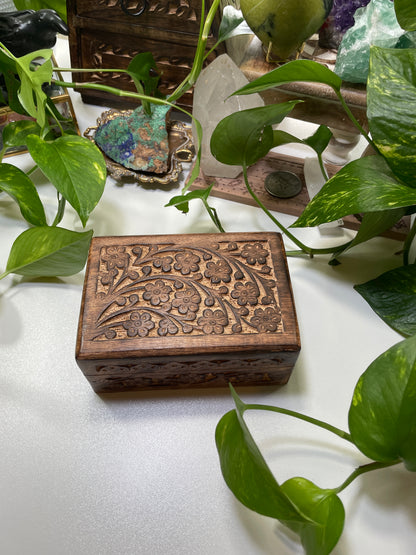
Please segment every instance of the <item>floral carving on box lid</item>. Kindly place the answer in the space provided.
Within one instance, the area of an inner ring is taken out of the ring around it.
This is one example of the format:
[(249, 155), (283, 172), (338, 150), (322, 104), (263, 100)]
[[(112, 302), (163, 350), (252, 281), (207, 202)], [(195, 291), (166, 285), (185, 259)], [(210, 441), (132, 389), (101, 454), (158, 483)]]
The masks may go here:
[(272, 333), (284, 333), (284, 324), (282, 320), (277, 282), (271, 254), (267, 240), (247, 241), (219, 241), (207, 246), (176, 244), (155, 244), (107, 245), (100, 248), (95, 288), (95, 294), (99, 308), (91, 338), (95, 341), (144, 338), (187, 335), (197, 336)]

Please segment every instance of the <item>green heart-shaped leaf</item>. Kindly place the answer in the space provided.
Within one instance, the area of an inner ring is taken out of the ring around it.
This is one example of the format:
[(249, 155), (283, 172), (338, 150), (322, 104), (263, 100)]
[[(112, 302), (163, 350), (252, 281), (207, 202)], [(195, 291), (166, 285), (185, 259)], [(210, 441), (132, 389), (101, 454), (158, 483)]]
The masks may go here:
[(33, 134), (40, 135), (41, 129), (35, 121), (31, 120), (22, 120), (10, 123), (4, 128), (2, 137), (3, 139), (3, 145), (5, 148), (18, 147), (26, 145), (26, 139), (28, 135)]
[(312, 522), (299, 522), (283, 521), (283, 523), (299, 535), (306, 554), (311, 555), (326, 555), (330, 553), (337, 543), (342, 533), (345, 519), (345, 511), (341, 500), (330, 490), (321, 489), (309, 480), (297, 477), (288, 480), (280, 487), (301, 513), (309, 516)]
[(211, 137), (210, 146), (213, 156), (219, 161), (225, 164), (231, 165), (250, 166), (266, 155), (273, 146), (273, 132), (271, 125), (281, 122), (292, 110), (299, 101), (292, 101), (281, 104), (274, 104), (235, 112), (221, 120), (215, 128)]
[(225, 414), (217, 425), (215, 437), (223, 476), (228, 486), (239, 501), (252, 510), (264, 515), (279, 519), (291, 521), (308, 522), (309, 519), (300, 514), (280, 487), (267, 465), (248, 429), (244, 421), (243, 416), (245, 406), (232, 388), (233, 397), (237, 408)]
[(46, 225), (46, 219), (45, 212), (37, 191), (34, 185), (28, 176), (20, 169), (13, 165), (5, 163), (0, 163), (0, 189), (10, 195), (18, 204), (23, 217), (30, 223), (36, 226), (41, 226)]
[(397, 19), (399, 23), (402, 28), (408, 31), (416, 31), (416, 3), (412, 0), (395, 0), (394, 5), (395, 10)]
[(387, 463), (402, 460), (408, 470), (416, 471), (416, 334), (392, 347), (380, 356), (371, 364), (360, 378), (355, 388), (351, 405), (349, 411), (349, 427), (353, 441), (364, 454), (373, 460)]
[(416, 173), (416, 154), (414, 140), (416, 133), (416, 121), (414, 116), (416, 112), (416, 49), (389, 49), (377, 47), (371, 47), (370, 68), (367, 85), (367, 97), (369, 126), (372, 137), (380, 152), (385, 158), (397, 177), (411, 187), (416, 187), (415, 177)]
[(302, 214), (291, 227), (302, 227), (315, 226), (323, 223), (330, 222), (351, 214), (387, 210), (410, 206), (416, 203), (416, 189), (410, 188), (398, 181), (385, 161), (381, 156), (369, 156), (350, 162), (329, 180), (307, 206)]
[(61, 276), (72, 275), (82, 270), (85, 264), (92, 235), (92, 230), (80, 233), (57, 227), (44, 227), (30, 228), (17, 237), (12, 247), (7, 264), (6, 271), (1, 277), (11, 273), (34, 277)]
[(325, 84), (331, 87), (336, 91), (339, 92), (341, 88), (342, 80), (333, 72), (323, 65), (317, 62), (309, 60), (295, 60), (282, 65), (275, 69), (258, 78), (236, 91), (234, 95), (248, 94), (261, 92), (280, 85), (300, 81), (315, 82)]
[(387, 272), (377, 278), (360, 285), (356, 285), (355, 288), (369, 304), (374, 311), (390, 326), (404, 336), (410, 336), (416, 334), (416, 264), (406, 266), (402, 266)]
[(30, 154), (43, 172), (55, 187), (77, 212), (84, 227), (90, 214), (100, 199), (104, 189), (106, 178), (106, 168), (104, 159), (98, 148), (86, 138), (74, 135), (60, 137), (52, 142), (46, 141), (34, 135), (30, 135), (27, 139), (27, 144)]

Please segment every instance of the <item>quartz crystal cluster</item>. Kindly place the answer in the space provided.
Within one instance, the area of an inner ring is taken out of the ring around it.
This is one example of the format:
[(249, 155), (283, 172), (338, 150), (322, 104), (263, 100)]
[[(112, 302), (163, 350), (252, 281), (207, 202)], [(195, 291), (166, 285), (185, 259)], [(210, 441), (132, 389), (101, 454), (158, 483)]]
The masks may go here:
[[(235, 91), (249, 82), (242, 72), (227, 54), (222, 54), (201, 72), (194, 89), (193, 115), (201, 123), (203, 134), (201, 149), (201, 168), (205, 175), (212, 176), (233, 178), (239, 175), (242, 170), (240, 166), (228, 166), (217, 161), (210, 152), (210, 141), (212, 133), (220, 120), (234, 112), (265, 105), (259, 94), (231, 96)], [(193, 135), (196, 136), (196, 130)]]

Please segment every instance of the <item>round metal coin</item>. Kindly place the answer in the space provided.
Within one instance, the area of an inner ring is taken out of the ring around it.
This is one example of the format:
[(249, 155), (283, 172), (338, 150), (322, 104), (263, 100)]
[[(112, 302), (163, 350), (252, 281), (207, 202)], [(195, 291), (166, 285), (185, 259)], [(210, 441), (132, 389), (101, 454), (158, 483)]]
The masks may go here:
[(302, 188), (302, 183), (300, 178), (294, 173), (286, 171), (275, 171), (266, 176), (265, 183), (265, 188), (267, 192), (273, 196), (280, 198), (289, 198), (295, 196), (301, 192)]

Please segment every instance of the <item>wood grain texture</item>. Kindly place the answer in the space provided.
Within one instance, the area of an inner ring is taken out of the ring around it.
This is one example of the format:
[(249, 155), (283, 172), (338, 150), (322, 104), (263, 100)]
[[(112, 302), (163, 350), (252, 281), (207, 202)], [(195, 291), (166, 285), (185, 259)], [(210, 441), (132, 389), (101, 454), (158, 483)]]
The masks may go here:
[(233, 233), (122, 237), (99, 237), (92, 240), (86, 273), (77, 339), (76, 360), (96, 392), (132, 389), (226, 386), (229, 381), (243, 385), (266, 384), (282, 384), (287, 382), (300, 349), (300, 340), (288, 269), (280, 235), (275, 233)]
[[(188, 74), (192, 66), (197, 43), (201, 16), (201, 3), (197, 0), (174, 0), (170, 2), (160, 2), (156, 0), (148, 0), (146, 7), (141, 15), (135, 15), (144, 4), (142, 0), (123, 1), (127, 11), (122, 10), (122, 1), (104, 0), (68, 0), (67, 5), (71, 65), (75, 68), (99, 69), (103, 68), (126, 69), (132, 58), (139, 53), (149, 52), (153, 54), (157, 68), (161, 76), (160, 91), (166, 95), (170, 95)], [(136, 91), (134, 84), (127, 74), (105, 72), (96, 73), (74, 73), (73, 80), (79, 82), (91, 81), (129, 91)], [(84, 102), (113, 107), (135, 107), (138, 103), (133, 100), (111, 95), (105, 92), (79, 89)], [(212, 34), (208, 40), (210, 47), (214, 45), (219, 22), (219, 15), (212, 26)], [(188, 107), (192, 107), (192, 90), (182, 97), (180, 104)], [(206, 64), (213, 60), (217, 54), (224, 52), (224, 47), (220, 46), (217, 51), (211, 54)]]

